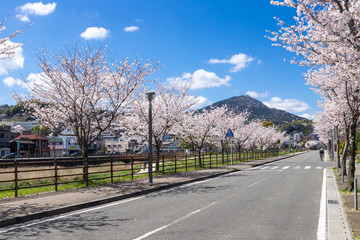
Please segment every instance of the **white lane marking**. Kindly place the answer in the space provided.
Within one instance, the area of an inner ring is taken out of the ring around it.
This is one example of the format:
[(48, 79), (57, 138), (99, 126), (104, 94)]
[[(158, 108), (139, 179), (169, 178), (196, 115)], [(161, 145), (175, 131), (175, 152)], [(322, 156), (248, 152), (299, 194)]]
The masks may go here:
[(286, 166), (282, 168), (284, 170), (290, 168), (290, 166)]
[(264, 170), (269, 168), (269, 166), (267, 166), (260, 168), (260, 169)]
[(318, 226), (317, 233), (317, 239), (320, 240), (325, 240), (326, 219), (326, 179), (326, 169), (324, 169), (323, 174), (323, 180), (321, 197), (320, 204), (320, 209)]
[(145, 197), (147, 195), (143, 196), (142, 196), (130, 199), (119, 201), (114, 203), (108, 204), (101, 206), (93, 208), (75, 212), (70, 214), (63, 215), (56, 217), (35, 222), (7, 229), (0, 231), (0, 234), (16, 230), (32, 226), (41, 224), (68, 217), (75, 215), (76, 215), (93, 211), (108, 207), (132, 201), (140, 199)]
[(318, 166), (317, 165), (316, 169), (322, 169), (322, 167)]
[(264, 179), (258, 181), (248, 186), (248, 188), (249, 188), (267, 179), (268, 178), (264, 178)]
[(276, 167), (272, 167), (271, 169), (276, 169), (280, 167), (278, 166), (274, 166)]
[(307, 166), (303, 169), (310, 169), (311, 167), (312, 166)]
[(173, 225), (190, 217), (195, 214), (200, 212), (208, 208), (217, 203), (218, 202), (212, 202), (212, 203), (202, 208), (192, 212), (180, 218), (179, 218), (172, 222), (154, 230), (147, 233), (137, 238), (133, 239), (134, 240), (141, 240), (146, 238), (164, 229)]
[(299, 169), (300, 167), (301, 166), (297, 166), (293, 167), (293, 169)]

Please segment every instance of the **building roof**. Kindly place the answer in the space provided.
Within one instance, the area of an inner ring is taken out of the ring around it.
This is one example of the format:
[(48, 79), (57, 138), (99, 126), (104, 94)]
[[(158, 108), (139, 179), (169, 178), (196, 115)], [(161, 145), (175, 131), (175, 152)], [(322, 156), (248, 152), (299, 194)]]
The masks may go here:
[(33, 140), (37, 140), (41, 139), (43, 141), (48, 141), (48, 139), (44, 137), (40, 136), (36, 134), (32, 134), (34, 135), (21, 135), (15, 138), (14, 140), (22, 140), (26, 139)]

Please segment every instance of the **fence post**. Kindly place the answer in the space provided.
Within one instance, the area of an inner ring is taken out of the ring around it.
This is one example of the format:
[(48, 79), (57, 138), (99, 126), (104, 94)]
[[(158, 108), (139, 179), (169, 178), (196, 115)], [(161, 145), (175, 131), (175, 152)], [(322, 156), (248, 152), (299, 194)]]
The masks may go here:
[(354, 209), (357, 210), (358, 210), (358, 206), (357, 191), (357, 178), (354, 178)]
[(176, 154), (174, 155), (175, 169), (175, 174), (177, 171), (177, 161)]
[(216, 154), (216, 166), (218, 166), (218, 151)]
[(18, 195), (18, 164), (17, 160), (14, 160), (14, 167), (15, 181), (14, 183), (15, 187), (14, 192), (15, 190), (15, 197), (19, 196)]
[(110, 168), (111, 174), (111, 182), (113, 185), (113, 158), (114, 157), (110, 156), (110, 166), (111, 170)]
[(188, 170), (188, 166), (187, 155), (185, 152), (185, 163), (186, 173)]
[(88, 157), (86, 157), (85, 162), (85, 173), (86, 187), (90, 186), (89, 185), (89, 176), (88, 161)]
[(166, 174), (165, 173), (165, 164), (164, 155), (162, 155), (162, 175)]
[(55, 177), (54, 175), (55, 179), (54, 179), (55, 181), (55, 191), (58, 191), (58, 170), (57, 163), (57, 159), (54, 159), (54, 167)]
[(133, 164), (134, 160), (133, 162), (133, 157), (131, 157), (131, 178), (133, 181), (134, 177), (134, 169), (133, 165), (135, 164)]

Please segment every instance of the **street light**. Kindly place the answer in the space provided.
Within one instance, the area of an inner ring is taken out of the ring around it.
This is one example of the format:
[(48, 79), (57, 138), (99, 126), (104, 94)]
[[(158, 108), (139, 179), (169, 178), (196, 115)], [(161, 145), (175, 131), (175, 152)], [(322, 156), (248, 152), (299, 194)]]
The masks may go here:
[(149, 185), (151, 186), (153, 185), (152, 176), (152, 105), (151, 103), (152, 101), (155, 97), (155, 92), (148, 92), (147, 91), (146, 96), (149, 101)]

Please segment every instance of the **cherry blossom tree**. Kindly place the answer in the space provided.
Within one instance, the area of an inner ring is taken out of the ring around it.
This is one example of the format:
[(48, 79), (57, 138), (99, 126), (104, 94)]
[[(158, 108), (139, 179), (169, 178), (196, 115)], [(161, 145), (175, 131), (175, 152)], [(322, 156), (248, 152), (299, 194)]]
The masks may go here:
[(230, 139), (226, 137), (227, 131), (230, 129), (234, 132), (234, 138), (238, 137), (235, 134), (240, 132), (241, 131), (237, 129), (243, 128), (244, 125), (247, 120), (249, 115), (247, 111), (236, 113), (232, 111), (229, 111), (225, 106), (225, 111), (226, 111), (223, 117), (217, 120), (215, 126), (213, 133), (213, 142), (220, 147), (222, 156), (222, 161), (224, 161), (224, 154), (225, 150), (228, 146)]
[(185, 142), (195, 147), (199, 154), (199, 166), (202, 167), (201, 152), (204, 148), (206, 144), (211, 142), (215, 133), (215, 127), (218, 121), (220, 121), (225, 115), (227, 108), (223, 106), (219, 108), (212, 108), (208, 110), (204, 109), (201, 112), (197, 111), (189, 111), (184, 115), (180, 125), (176, 129), (177, 135)]
[[(152, 130), (153, 145), (156, 150), (156, 171), (159, 171), (160, 150), (166, 136), (173, 133), (173, 128), (183, 119), (182, 115), (192, 107), (196, 103), (194, 98), (189, 95), (189, 88), (177, 86), (167, 86), (163, 84), (159, 84), (155, 90), (156, 96), (152, 103), (152, 122), (153, 132)], [(149, 137), (148, 127), (149, 121), (149, 102), (144, 94), (135, 100), (131, 110), (131, 115), (128, 116), (126, 125), (128, 130), (133, 134), (139, 136), (147, 141)]]
[[(22, 29), (21, 29), (14, 32), (8, 36), (0, 39), (0, 59), (7, 58), (11, 58), (15, 56), (15, 50), (23, 45), (22, 43), (17, 43), (11, 42), (11, 39), (14, 38), (24, 30)], [(7, 19), (8, 18), (4, 18), (0, 23), (0, 34), (4, 31), (6, 30), (5, 23)]]
[(101, 47), (94, 50), (89, 47), (81, 48), (74, 47), (58, 54), (54, 53), (52, 57), (47, 57), (43, 48), (38, 60), (42, 72), (38, 81), (29, 85), (29, 94), (25, 95), (14, 94), (17, 101), (23, 103), (26, 108), (31, 110), (34, 116), (42, 120), (40, 121), (54, 131), (67, 127), (71, 128), (82, 151), (83, 157), (87, 159), (89, 146), (105, 131), (109, 129), (115, 122), (119, 122), (124, 117), (124, 113), (127, 112), (133, 100), (138, 94), (142, 94), (143, 86), (147, 76), (155, 71), (158, 68), (151, 62), (142, 63), (136, 60), (132, 61), (128, 59), (111, 62), (107, 61), (106, 51)]
[[(314, 69), (318, 68), (317, 76), (312, 78), (314, 86), (324, 86), (330, 93), (332, 89), (326, 85), (334, 86), (336, 85), (344, 88), (337, 87), (337, 99), (343, 99), (338, 102), (338, 106), (342, 106), (340, 103), (345, 101), (348, 107), (350, 119), (350, 153), (348, 186), (348, 190), (353, 191), (353, 182), (355, 170), (355, 145), (356, 129), (360, 113), (358, 105), (359, 101), (359, 80), (360, 38), (360, 4), (358, 1), (342, 0), (327, 0), (323, 1), (309, 0), (287, 0), (283, 1), (271, 1), (272, 4), (295, 8), (298, 14), (294, 18), (295, 24), (290, 26), (279, 19), (278, 20), (282, 27), (280, 31), (271, 33), (270, 39), (276, 42), (275, 45), (282, 46), (288, 50), (297, 54), (301, 58), (295, 58), (292, 62), (302, 65), (313, 66)], [(328, 74), (333, 75), (329, 80), (323, 81)]]
[(234, 139), (235, 146), (239, 153), (242, 149), (246, 148), (252, 144), (249, 144), (249, 140), (258, 127), (260, 127), (261, 123), (261, 121), (259, 120), (253, 120), (247, 123), (246, 121), (242, 126), (241, 126), (236, 129), (235, 128), (234, 134), (235, 138)]

